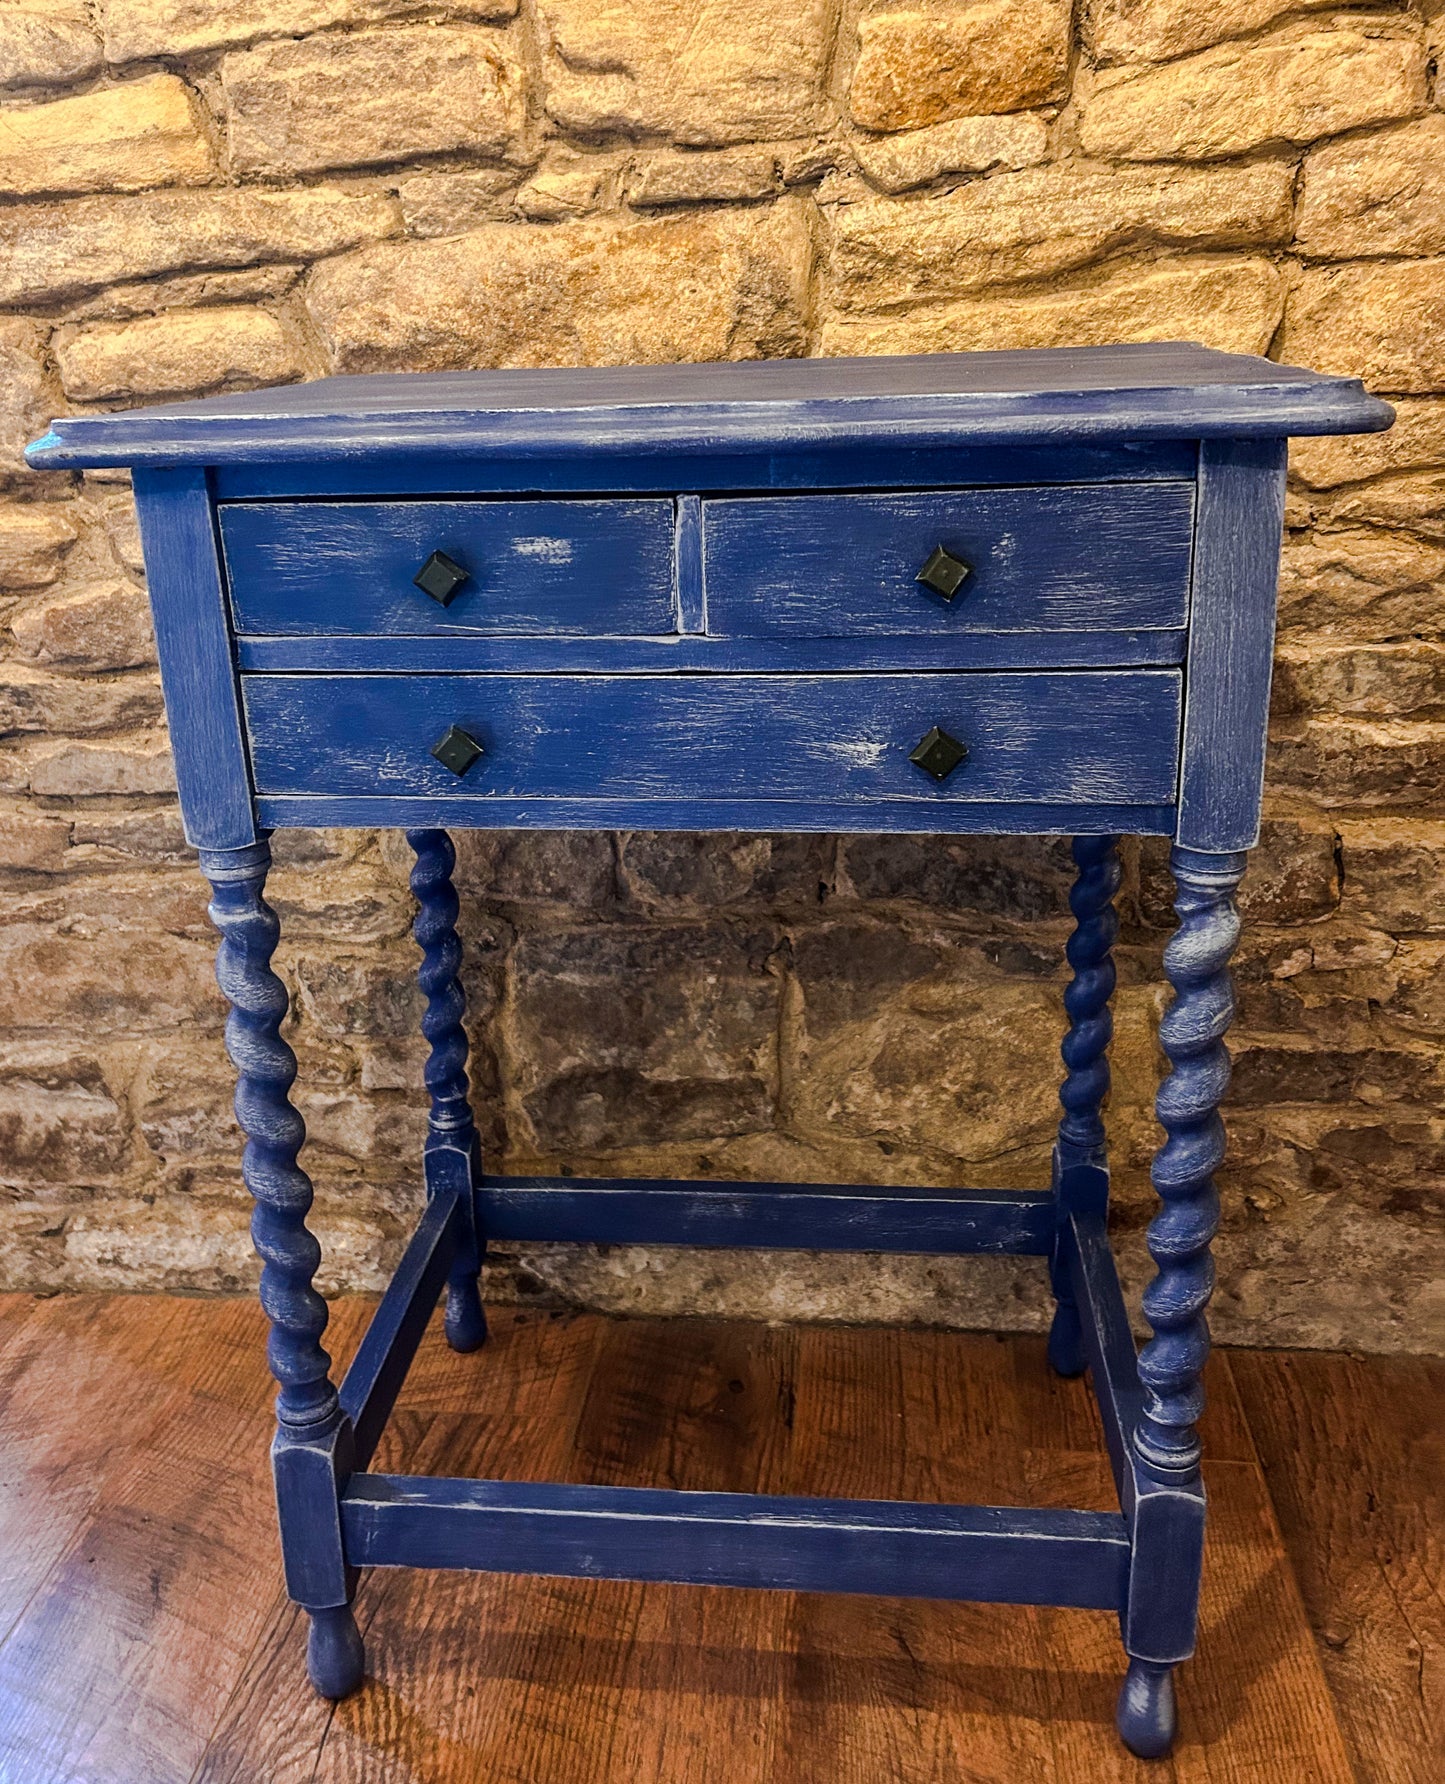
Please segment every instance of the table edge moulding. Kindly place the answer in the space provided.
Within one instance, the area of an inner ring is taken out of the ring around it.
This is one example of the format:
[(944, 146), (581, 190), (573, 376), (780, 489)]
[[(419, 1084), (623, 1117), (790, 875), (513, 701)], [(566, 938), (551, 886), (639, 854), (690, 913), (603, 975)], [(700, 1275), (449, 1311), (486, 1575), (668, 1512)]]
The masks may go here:
[[(1355, 381), (1180, 342), (1098, 348), (698, 365), (372, 375), (58, 421), (26, 454), (37, 470), (132, 470), (182, 812), (211, 888), (227, 1029), (278, 1401), (273, 1458), (287, 1590), (310, 1615), (308, 1666), (318, 1691), (339, 1698), (362, 1683), (364, 1654), (352, 1607), (359, 1567), (403, 1565), (1082, 1606), (1117, 1614), (1128, 1664), (1116, 1718), (1125, 1743), (1146, 1758), (1169, 1751), (1176, 1725), (1172, 1670), (1194, 1647), (1205, 1512), (1198, 1437), (1223, 1127), (1237, 889), (1259, 822), (1288, 437), (1388, 428), (1394, 412)], [(470, 1101), (453, 847), (445, 826), (1060, 833), (1074, 837), (1060, 1121), (1050, 1184), (1032, 1191), (510, 1177), (485, 1172)], [(454, 1349), (484, 1345), (478, 1273), (488, 1239), (1035, 1255), (1047, 1259), (1055, 1305), (1047, 1357), (1061, 1375), (1092, 1375), (1119, 1497), (1117, 1512), (849, 1501), (373, 1474), (368, 1465), (438, 1299)], [(271, 967), (280, 926), (264, 895), (273, 827), (398, 825), (412, 845), (429, 1106), (421, 1218), (343, 1381), (333, 1380), (293, 1083), (286, 989)], [(1178, 923), (1162, 959), (1173, 994), (1159, 1033), (1168, 1068), (1158, 1094), (1147, 1343), (1137, 1353), (1108, 1238), (1107, 1096), (1121, 834), (1169, 835)]]

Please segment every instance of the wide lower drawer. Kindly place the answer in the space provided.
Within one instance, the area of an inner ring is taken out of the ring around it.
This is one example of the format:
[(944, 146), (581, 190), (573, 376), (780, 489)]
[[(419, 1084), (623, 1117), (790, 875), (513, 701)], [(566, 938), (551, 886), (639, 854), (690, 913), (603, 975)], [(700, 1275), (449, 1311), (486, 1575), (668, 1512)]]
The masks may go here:
[[(676, 801), (683, 804), (742, 799), (812, 802), (888, 801), (1164, 804), (1174, 796), (1182, 695), (1178, 670), (835, 675), (246, 675), (242, 683), (256, 789), (261, 795), (398, 796)], [(967, 756), (940, 780), (909, 758), (934, 728), (966, 747)], [(453, 726), (484, 752), (459, 776), (430, 753)]]
[[(1179, 628), (1186, 625), (1193, 528), (1194, 486), (1189, 482), (707, 499), (703, 504), (704, 575), (708, 633), (717, 637), (948, 636), (977, 633)], [(939, 547), (966, 571), (951, 596), (918, 577)]]
[[(243, 633), (279, 635), (502, 633), (583, 636), (667, 634), (675, 628), (673, 583), (674, 503), (669, 498), (609, 500), (533, 500), (290, 502), (220, 505), (219, 522), (236, 629)], [(464, 581), (440, 563), (426, 575), (436, 593), (430, 594), (414, 580), (437, 552), (464, 574)]]

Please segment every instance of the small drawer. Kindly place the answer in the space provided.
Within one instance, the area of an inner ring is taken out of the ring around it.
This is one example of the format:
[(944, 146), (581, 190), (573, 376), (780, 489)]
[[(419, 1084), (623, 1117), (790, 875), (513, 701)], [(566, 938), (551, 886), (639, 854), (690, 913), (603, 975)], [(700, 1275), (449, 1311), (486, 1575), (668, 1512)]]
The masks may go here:
[[(1193, 483), (1163, 482), (869, 494), (724, 498), (703, 503), (704, 573), (708, 632), (723, 638), (917, 636), (1183, 628), (1187, 620), (1194, 504)], [(918, 578), (941, 547), (933, 585)], [(960, 565), (967, 569), (950, 593)]]
[[(670, 499), (576, 501), (288, 502), (220, 505), (220, 528), (236, 628), (240, 633), (279, 635), (467, 634), (656, 635), (675, 631), (673, 582), (674, 504)], [(432, 592), (415, 583), (420, 573)]]
[[(794, 675), (245, 675), (242, 684), (257, 792), (263, 795), (395, 796), (662, 801), (704, 809), (708, 801), (849, 802), (891, 801), (1164, 804), (1174, 797), (1182, 694), (1178, 670)], [(430, 752), (440, 745), (450, 768)]]

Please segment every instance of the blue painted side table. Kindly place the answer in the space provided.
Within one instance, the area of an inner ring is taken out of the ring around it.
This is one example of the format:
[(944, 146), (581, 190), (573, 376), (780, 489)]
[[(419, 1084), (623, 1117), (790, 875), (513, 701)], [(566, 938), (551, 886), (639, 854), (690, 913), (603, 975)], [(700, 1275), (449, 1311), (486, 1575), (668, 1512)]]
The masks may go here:
[[(132, 467), (183, 814), (213, 892), (219, 961), (278, 1400), (274, 1464), (288, 1590), (310, 1614), (309, 1669), (318, 1691), (340, 1697), (360, 1684), (364, 1655), (351, 1604), (360, 1567), (407, 1565), (1073, 1605), (1116, 1612), (1128, 1661), (1118, 1727), (1136, 1754), (1165, 1753), (1175, 1728), (1171, 1668), (1193, 1651), (1205, 1512), (1198, 1437), (1228, 1056), (1235, 893), (1259, 820), (1287, 436), (1384, 429), (1393, 413), (1355, 382), (1179, 343), (1070, 351), (356, 378), (60, 422), (27, 455), (35, 468)], [(1028, 1193), (503, 1177), (483, 1171), (470, 1104), (448, 826), (1070, 833), (1076, 862), (1060, 1127), (1050, 1187)], [(1048, 1356), (1062, 1374), (1092, 1373), (1119, 1491), (1119, 1512), (825, 1500), (381, 1475), (367, 1467), (437, 1299), (452, 1346), (470, 1351), (487, 1335), (476, 1279), (488, 1238), (1046, 1255), (1056, 1303)], [(423, 1214), (344, 1381), (332, 1382), (293, 1085), (296, 1060), (280, 1033), (288, 996), (270, 966), (279, 926), (263, 892), (275, 826), (403, 825), (414, 851), (430, 1113)], [(1148, 1342), (1137, 1357), (1107, 1238), (1106, 1067), (1120, 833), (1170, 835), (1179, 925), (1163, 956), (1174, 995), (1160, 1031), (1170, 1068), (1159, 1093)]]

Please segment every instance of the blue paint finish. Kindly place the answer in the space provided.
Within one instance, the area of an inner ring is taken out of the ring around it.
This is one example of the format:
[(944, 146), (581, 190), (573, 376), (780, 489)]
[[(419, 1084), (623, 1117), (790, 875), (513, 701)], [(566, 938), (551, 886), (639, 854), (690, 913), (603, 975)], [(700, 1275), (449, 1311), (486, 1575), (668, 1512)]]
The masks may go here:
[[(365, 1659), (351, 1604), (359, 1566), (410, 1564), (1091, 1606), (1116, 1612), (1129, 1661), (1116, 1723), (1133, 1752), (1157, 1757), (1174, 1739), (1173, 1667), (1194, 1649), (1205, 1512), (1197, 1433), (1225, 1092), (1235, 889), (1258, 824), (1287, 435), (1382, 429), (1392, 412), (1353, 381), (1178, 343), (909, 358), (336, 379), (137, 412), (65, 418), (28, 455), (34, 467), (133, 466), (183, 811), (212, 887), (263, 1289), (279, 1395), (274, 1464), (288, 1591), (312, 1616), (307, 1665), (319, 1691), (342, 1696), (360, 1683)], [(443, 826), (1071, 833), (1076, 864), (1060, 1129), (1048, 1192), (483, 1177), (470, 1103), (452, 846)], [(1049, 1354), (1057, 1369), (1092, 1373), (1121, 1513), (855, 1503), (363, 1475), (445, 1280), (448, 1340), (469, 1349), (486, 1335), (475, 1275), (485, 1231), (501, 1239), (1047, 1254), (1057, 1306)], [(425, 1211), (339, 1394), (331, 1380), (292, 1077), (261, 824), (406, 825), (414, 850), (429, 1095)], [(1107, 1234), (1106, 1093), (1119, 835), (1171, 834), (1180, 926), (1164, 957), (1174, 996), (1160, 1030), (1170, 1069), (1159, 1094), (1148, 1343), (1137, 1356)], [(417, 567), (440, 548), (473, 573), (445, 611), (410, 585)], [(968, 744), (968, 759), (937, 783), (907, 759), (935, 725)], [(974, 567), (952, 604), (913, 581), (939, 543)], [(449, 723), (474, 732), (486, 752), (460, 782), (428, 754)]]
[(1200, 451), (1200, 509), (1188, 655), (1188, 686), (1177, 840), (1181, 846), (1218, 853), (1247, 849), (1258, 840), (1275, 625), (1275, 599), (1283, 521), (1287, 441), (1206, 442)]
[(702, 548), (702, 500), (697, 494), (684, 494), (678, 497), (676, 521), (675, 572), (677, 633), (688, 637), (702, 635), (708, 631)]
[(953, 1254), (978, 1252), (1015, 1255), (1046, 1255), (1052, 1244), (1055, 1222), (1052, 1192), (885, 1188), (857, 1185), (790, 1185), (774, 1183), (515, 1177), (483, 1177), (477, 1196), (480, 1222), (490, 1237), (502, 1240), (788, 1248)]
[(230, 1007), (225, 1033), (227, 1052), (237, 1072), (236, 1118), (246, 1136), (241, 1175), (255, 1202), (250, 1232), (263, 1267), (259, 1295), (270, 1324), (268, 1362), (278, 1387), (272, 1460), (287, 1589), (291, 1599), (316, 1614), (308, 1642), (308, 1666), (318, 1690), (352, 1689), (361, 1677), (361, 1645), (350, 1607), (356, 1579), (344, 1559), (338, 1497), (352, 1470), (352, 1429), (330, 1376), (330, 1358), (321, 1342), (329, 1318), (326, 1304), (313, 1285), (321, 1248), (307, 1226), (313, 1186), (297, 1160), (306, 1129), (289, 1096), (296, 1073), (296, 1057), (279, 1031), (290, 1007), (287, 991), (270, 966), (280, 926), (263, 893), (271, 855), (263, 839), (238, 850), (201, 850), (200, 864), (213, 889), (209, 913), (221, 936), (215, 975)]
[(725, 639), (670, 635), (661, 638), (373, 637), (238, 638), (237, 659), (242, 671), (376, 673), (719, 673), (755, 671), (899, 671), (939, 669), (1025, 669), (1110, 668), (1177, 665), (1184, 661), (1187, 632), (1181, 628), (1143, 631), (955, 633), (937, 637), (918, 636), (790, 639)]
[(1194, 440), (1165, 440), (1098, 447), (1085, 444), (975, 447), (950, 442), (922, 450), (894, 443), (885, 449), (850, 447), (757, 454), (715, 452), (608, 455), (603, 475), (596, 458), (513, 459), (506, 457), (428, 459), (384, 458), (218, 465), (214, 472), (216, 495), (222, 501), (309, 497), (439, 497), (513, 493), (527, 495), (825, 489), (1069, 483), (1085, 479), (1105, 481), (1194, 480), (1198, 453)]
[(1078, 1211), (1107, 1216), (1109, 1186), (1107, 1140), (1102, 1111), (1111, 1084), (1107, 1053), (1113, 1032), (1110, 1002), (1117, 981), (1112, 952), (1119, 928), (1114, 903), (1122, 877), (1116, 836), (1075, 836), (1072, 851), (1078, 872), (1069, 899), (1076, 925), (1065, 950), (1073, 975), (1063, 997), (1069, 1027), (1060, 1049), (1066, 1075), (1059, 1093), (1063, 1111), (1052, 1161), (1052, 1182), (1058, 1222), (1051, 1262), (1051, 1278), (1057, 1303), (1047, 1348), (1052, 1367), (1065, 1377), (1081, 1374), (1086, 1366), (1079, 1309), (1073, 1292), (1067, 1256), (1069, 1218)]
[(522, 1482), (366, 1475), (354, 1477), (341, 1502), (348, 1558), (357, 1566), (401, 1565), (802, 1590), (1118, 1608), (1127, 1574), (1129, 1551), (1121, 1517), (1112, 1513), (816, 1499)]
[(1154, 1158), (1150, 1178), (1162, 1204), (1149, 1229), (1148, 1245), (1159, 1271), (1143, 1296), (1143, 1308), (1154, 1334), (1139, 1358), (1146, 1403), (1134, 1432), (1135, 1451), (1144, 1462), (1171, 1475), (1197, 1476), (1201, 1450), (1196, 1427), (1203, 1405), (1202, 1373), (1210, 1345), (1206, 1314), (1215, 1276), (1210, 1247), (1218, 1224), (1219, 1206), (1214, 1174), (1224, 1162), (1227, 1142), (1219, 1108), (1230, 1077), (1229, 1055), (1224, 1042), (1235, 1008), (1229, 961), (1241, 930), (1234, 895), (1247, 862), (1244, 854), (1207, 855), (1177, 847), (1170, 853), (1179, 926), (1165, 947), (1163, 967), (1175, 995), (1160, 1024), (1159, 1039), (1171, 1066), (1156, 1098), (1156, 1116), (1167, 1137)]
[(486, 1340), (487, 1328), (477, 1286), (483, 1251), (476, 1223), (474, 1191), (481, 1172), (480, 1145), (471, 1108), (467, 1067), (469, 1046), (464, 1024), (466, 1001), (460, 978), (462, 946), (456, 927), (460, 906), (452, 879), (456, 851), (444, 829), (425, 828), (406, 831), (416, 858), (409, 885), (418, 905), (412, 936), (423, 952), (417, 981), (427, 1003), (420, 1027), (430, 1049), (424, 1075), (430, 1106), (424, 1164), (428, 1195), (455, 1201), (463, 1215), (448, 1281), (445, 1329), (451, 1347), (461, 1353), (477, 1349)]
[(187, 840), (201, 849), (240, 849), (257, 841), (236, 674), (216, 546), (214, 518), (204, 470), (137, 470), (134, 485), (171, 744)]
[(461, 1197), (456, 1192), (430, 1196), (420, 1220), (353, 1357), (339, 1390), (340, 1405), (354, 1428), (354, 1466), (365, 1469), (375, 1449), (472, 1218)]
[[(975, 633), (1062, 632), (1180, 628), (1185, 624), (1193, 533), (1193, 483), (712, 499), (702, 505), (710, 634), (720, 637), (894, 637), (914, 634), (942, 640)], [(946, 601), (917, 581), (917, 572), (938, 545), (971, 567), (955, 597)]]
[[(661, 501), (603, 501), (352, 502), (221, 505), (218, 512), (233, 609), (239, 633), (301, 634), (382, 634), (528, 633), (561, 636), (664, 633), (673, 630), (673, 503)], [(432, 552), (440, 550), (468, 572), (468, 579), (444, 608), (414, 585), (413, 578)]]
[(766, 453), (877, 443), (886, 446), (1080, 444), (1376, 431), (1390, 426), (1394, 412), (1355, 381), (1177, 342), (1067, 349), (709, 364), (351, 376), (131, 412), (62, 418), (27, 454), (35, 469), (67, 469), (104, 464), (224, 464), (503, 455), (518, 460), (639, 453)]
[[(242, 682), (258, 792), (269, 795), (473, 797), (481, 817), (488, 799), (644, 799), (677, 805), (700, 819), (706, 802), (745, 798), (798, 803), (888, 800), (925, 806), (944, 829), (951, 805), (993, 802), (1160, 804), (1173, 798), (1181, 687), (1174, 670), (1119, 672), (888, 676), (570, 677), (246, 676)], [(933, 725), (967, 743), (969, 760), (938, 782), (909, 762), (910, 751)], [(461, 781), (429, 753), (449, 724), (468, 732), (486, 751)]]
[(398, 827), (424, 823), (491, 828), (632, 829), (706, 831), (968, 834), (1063, 835), (1121, 832), (1137, 835), (1171, 835), (1174, 827), (1174, 805), (1073, 805), (1003, 802), (949, 805), (945, 816), (934, 803), (879, 799), (866, 802), (733, 800), (696, 801), (685, 806), (667, 799), (476, 799), (469, 797), (362, 798), (271, 795), (256, 800), (260, 821), (272, 827)]
[(1072, 1212), (1063, 1223), (1062, 1252), (1080, 1317), (1082, 1346), (1092, 1379), (1116, 1487), (1126, 1519), (1132, 1521), (1136, 1499), (1136, 1464), (1130, 1447), (1132, 1433), (1142, 1406), (1142, 1389), (1138, 1381), (1136, 1352), (1108, 1234), (1106, 1214)]

